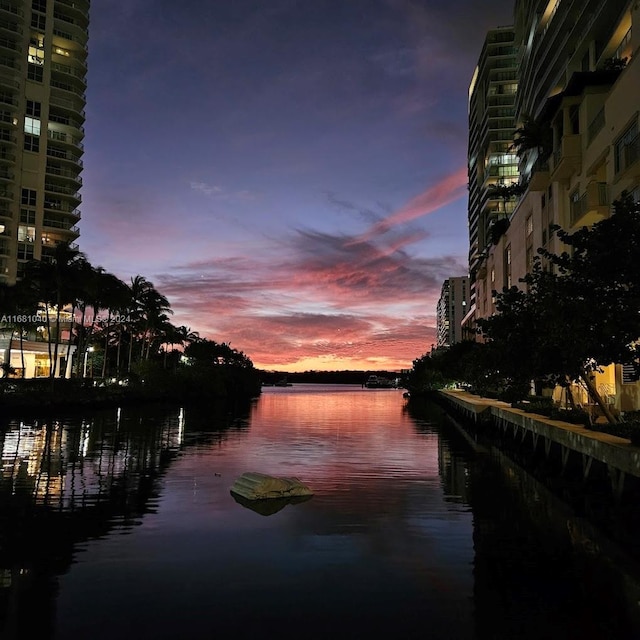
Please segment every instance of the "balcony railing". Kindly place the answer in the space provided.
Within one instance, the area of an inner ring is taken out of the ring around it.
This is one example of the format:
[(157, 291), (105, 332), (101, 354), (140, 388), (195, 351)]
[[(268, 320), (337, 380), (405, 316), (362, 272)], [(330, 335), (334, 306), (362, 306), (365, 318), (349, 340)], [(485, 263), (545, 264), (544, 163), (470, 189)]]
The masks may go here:
[(45, 183), (44, 190), (50, 192), (57, 193), (69, 196), (77, 200), (81, 200), (78, 191), (69, 187), (49, 183)]
[(82, 184), (82, 179), (76, 172), (58, 167), (53, 167), (50, 165), (46, 165), (46, 173), (49, 174), (69, 179), (74, 181), (79, 184)]
[(81, 217), (81, 213), (79, 209), (75, 208), (68, 204), (58, 200), (45, 199), (44, 208), (51, 211), (65, 213), (73, 216), (79, 219)]
[(5, 11), (14, 15), (19, 16), (23, 15), (22, 9), (13, 4), (9, 2), (4, 2), (0, 2), (0, 10)]
[(86, 84), (85, 78), (85, 74), (84, 70), (77, 69), (69, 65), (53, 62), (51, 65), (52, 70), (60, 72), (79, 80), (84, 84)]
[(79, 148), (83, 149), (83, 145), (82, 141), (78, 138), (62, 132), (50, 129), (48, 129), (47, 132), (48, 138), (57, 141), (73, 145)]
[(561, 181), (567, 180), (572, 174), (580, 172), (582, 161), (582, 138), (581, 134), (567, 134), (562, 137), (560, 144), (553, 152), (553, 165), (551, 169), (552, 178)]
[(76, 225), (72, 225), (68, 223), (63, 221), (50, 219), (45, 217), (43, 221), (43, 226), (49, 228), (57, 229), (77, 234), (79, 233), (79, 227)]
[(571, 225), (575, 226), (579, 225), (588, 226), (606, 217), (609, 213), (609, 204), (610, 204), (608, 183), (592, 181), (587, 184), (585, 193), (578, 199), (572, 200), (570, 211)]
[(56, 0), (58, 4), (68, 7), (74, 10), (79, 12), (87, 18), (89, 17), (88, 9), (86, 3), (80, 2), (75, 2), (72, 0)]
[(63, 149), (59, 149), (55, 147), (48, 146), (47, 151), (47, 156), (62, 160), (66, 160), (74, 163), (81, 167), (84, 165), (81, 159), (78, 155), (71, 153)]
[(605, 111), (603, 107), (594, 118), (588, 126), (587, 139), (588, 144), (590, 144), (596, 136), (605, 125)]

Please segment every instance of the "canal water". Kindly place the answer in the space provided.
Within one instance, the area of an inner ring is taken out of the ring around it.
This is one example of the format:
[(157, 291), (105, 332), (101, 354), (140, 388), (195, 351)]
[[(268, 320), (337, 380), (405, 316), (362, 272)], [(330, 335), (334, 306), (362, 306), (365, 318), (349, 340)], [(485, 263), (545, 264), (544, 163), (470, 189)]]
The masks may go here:
[[(284, 388), (266, 388), (261, 397), (245, 407), (208, 412), (160, 407), (130, 408), (74, 417), (54, 416), (45, 420), (6, 420), (0, 427), (3, 472), (0, 482), (0, 638), (74, 639), (345, 638), (420, 638), (441, 639), (640, 638), (636, 623), (640, 598), (639, 579), (625, 553), (503, 454), (477, 447), (433, 407), (409, 408), (398, 390), (370, 390), (348, 385), (296, 385)], [(235, 478), (246, 471), (298, 477), (314, 489), (314, 498), (265, 516), (237, 503), (228, 491)]]

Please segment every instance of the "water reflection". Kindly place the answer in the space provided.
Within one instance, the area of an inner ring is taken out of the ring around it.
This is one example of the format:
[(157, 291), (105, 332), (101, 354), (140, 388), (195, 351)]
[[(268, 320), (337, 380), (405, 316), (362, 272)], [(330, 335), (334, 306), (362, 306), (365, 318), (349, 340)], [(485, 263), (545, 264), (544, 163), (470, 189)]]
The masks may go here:
[[(469, 434), (441, 418), (441, 446), (442, 478), (449, 491), (458, 493), (464, 484), (468, 491), (464, 499), (472, 508), (474, 519), (474, 591), (476, 634), (478, 638), (537, 638), (541, 637), (640, 638), (640, 567), (635, 559), (507, 455), (491, 444), (478, 444)], [(409, 410), (419, 428), (425, 419), (436, 420), (441, 410), (432, 404)]]
[[(146, 407), (142, 410), (123, 409), (101, 412), (89, 418), (56, 418), (7, 422), (0, 434), (2, 468), (0, 478), (0, 637), (15, 637), (28, 619), (33, 634), (49, 638), (51, 618), (44, 613), (51, 610), (56, 587), (54, 576), (67, 570), (73, 559), (76, 544), (83, 540), (104, 538), (116, 532), (127, 533), (140, 522), (144, 515), (156, 511), (159, 492), (159, 481), (172, 461), (186, 444), (204, 442), (211, 443), (223, 441), (227, 437), (226, 431), (246, 428), (248, 409), (230, 418), (225, 412), (212, 418), (192, 410)], [(42, 612), (35, 617), (29, 613), (39, 606)]]
[[(427, 406), (418, 411), (406, 407), (399, 391), (299, 385), (270, 389), (252, 406), (214, 414), (153, 408), (100, 413), (89, 417), (8, 424), (0, 436), (2, 471), (0, 482), (0, 636), (52, 638), (173, 638), (326, 636), (363, 637), (512, 639), (632, 637), (639, 594), (633, 564), (625, 564), (625, 554), (507, 457), (477, 443), (443, 421), (439, 408)], [(236, 503), (228, 493), (234, 479), (246, 471), (298, 477), (315, 491), (313, 500), (282, 509), (267, 518)]]

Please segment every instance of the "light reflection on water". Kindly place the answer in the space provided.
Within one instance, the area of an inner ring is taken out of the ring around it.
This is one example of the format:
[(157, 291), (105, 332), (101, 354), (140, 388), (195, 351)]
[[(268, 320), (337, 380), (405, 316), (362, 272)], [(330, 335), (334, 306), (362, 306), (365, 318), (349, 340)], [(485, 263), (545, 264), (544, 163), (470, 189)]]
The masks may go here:
[[(84, 419), (63, 420), (46, 429), (43, 424), (10, 423), (3, 435), (0, 532), (2, 637), (11, 637), (30, 623), (41, 638), (199, 638), (371, 636), (450, 638), (571, 637), (545, 634), (548, 626), (591, 632), (600, 624), (580, 601), (579, 578), (572, 564), (558, 568), (555, 558), (568, 550), (567, 534), (536, 538), (526, 520), (527, 508), (519, 504), (495, 462), (479, 458), (434, 419), (413, 416), (406, 411), (400, 390), (364, 390), (356, 386), (298, 385), (265, 389), (261, 398), (244, 411), (212, 413), (155, 409), (111, 411)], [(237, 504), (228, 492), (235, 477), (248, 470), (298, 477), (315, 489), (314, 498), (265, 517)], [(514, 582), (524, 582), (522, 603), (509, 601)], [(46, 613), (36, 622), (27, 613), (36, 606)], [(520, 575), (510, 576), (504, 567), (518, 567)], [(530, 548), (513, 552), (524, 540)]]

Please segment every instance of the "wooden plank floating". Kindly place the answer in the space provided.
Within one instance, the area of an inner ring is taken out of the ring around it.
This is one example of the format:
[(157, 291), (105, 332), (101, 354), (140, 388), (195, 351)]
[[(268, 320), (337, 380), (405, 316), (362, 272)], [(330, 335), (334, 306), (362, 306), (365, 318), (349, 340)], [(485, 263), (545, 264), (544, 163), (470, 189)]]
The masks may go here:
[(236, 480), (231, 488), (231, 492), (240, 496), (248, 500), (256, 500), (301, 497), (314, 495), (312, 490), (296, 478), (277, 477), (255, 472), (248, 472), (243, 474)]

